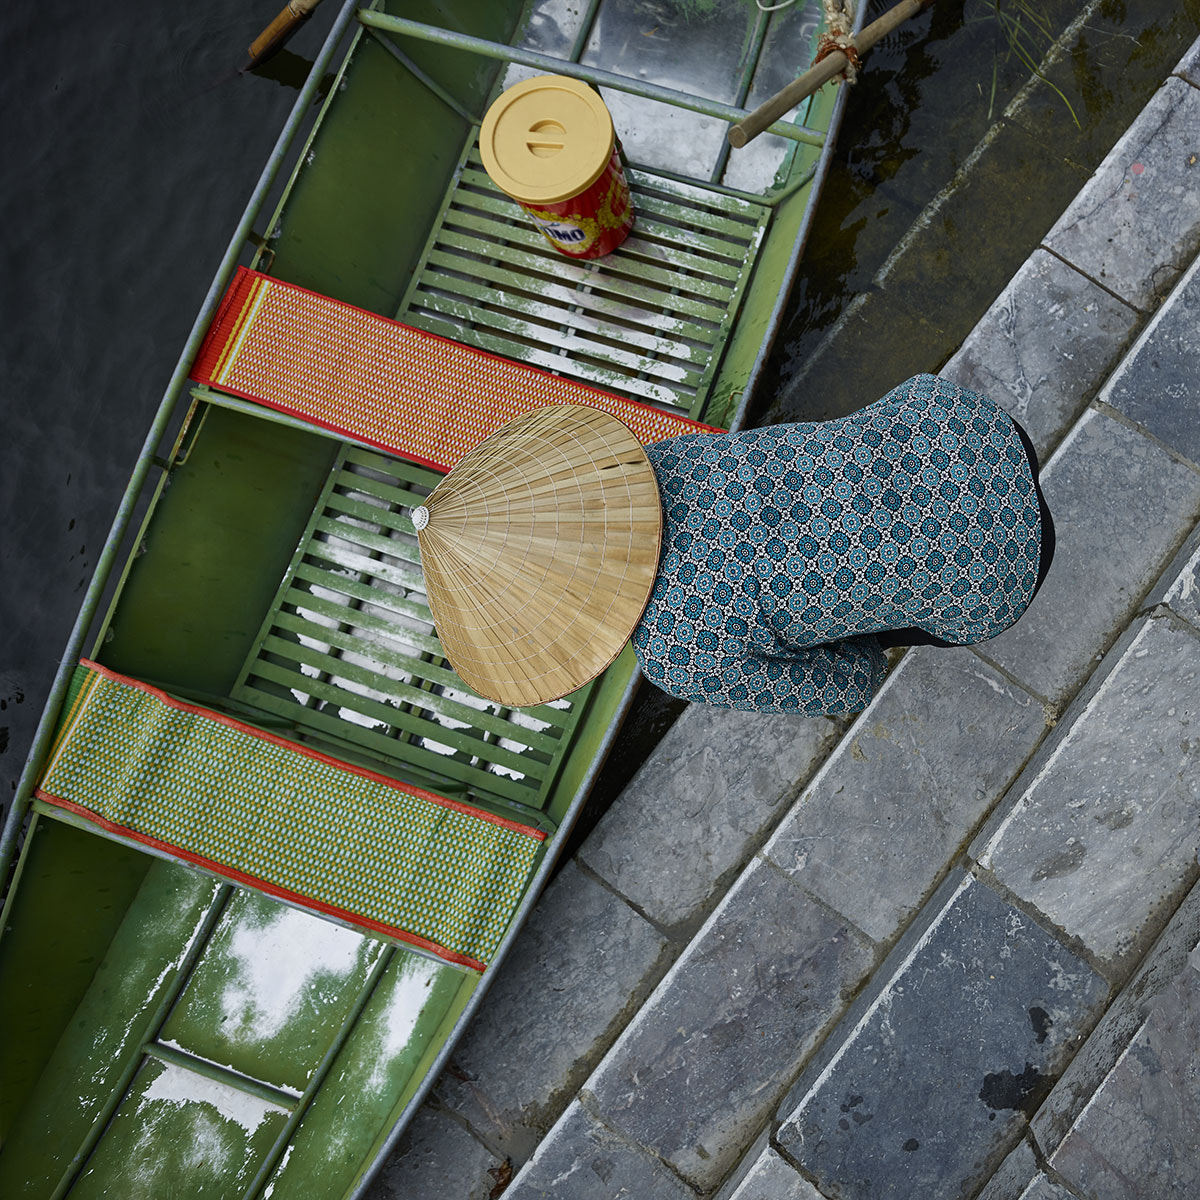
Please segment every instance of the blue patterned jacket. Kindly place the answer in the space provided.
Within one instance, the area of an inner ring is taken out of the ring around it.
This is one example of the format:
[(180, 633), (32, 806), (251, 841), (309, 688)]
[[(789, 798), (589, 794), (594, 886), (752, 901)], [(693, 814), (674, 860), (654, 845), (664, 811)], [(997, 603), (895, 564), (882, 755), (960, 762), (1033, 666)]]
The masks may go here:
[(930, 375), (918, 375), (865, 409), (839, 420), (776, 426), (730, 434), (691, 434), (647, 447), (660, 487), (664, 518), (662, 555), (652, 596), (632, 637), (645, 676), (673, 696), (734, 708), (815, 714), (854, 712), (865, 706), (885, 675), (886, 659), (874, 632), (914, 628), (956, 645), (977, 642), (1000, 634), (1024, 612), (1037, 585), (1042, 522), (1032, 468), (1014, 421), (990, 399)]

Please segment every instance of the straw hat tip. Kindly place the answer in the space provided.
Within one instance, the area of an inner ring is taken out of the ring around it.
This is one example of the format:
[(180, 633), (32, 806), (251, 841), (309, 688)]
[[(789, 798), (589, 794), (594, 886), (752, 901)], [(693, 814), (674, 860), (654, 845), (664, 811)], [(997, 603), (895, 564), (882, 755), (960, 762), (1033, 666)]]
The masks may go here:
[(429, 510), (424, 506), (420, 506), (412, 510), (411, 515), (411, 520), (415, 531), (419, 532), (426, 527), (429, 521)]

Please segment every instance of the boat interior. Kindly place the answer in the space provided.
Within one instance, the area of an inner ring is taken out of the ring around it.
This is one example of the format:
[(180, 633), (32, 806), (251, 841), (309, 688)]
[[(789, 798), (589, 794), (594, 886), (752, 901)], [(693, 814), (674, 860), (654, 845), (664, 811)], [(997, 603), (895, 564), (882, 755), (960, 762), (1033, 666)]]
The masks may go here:
[[(836, 97), (826, 88), (791, 115), (792, 135), (767, 134), (740, 152), (727, 147), (728, 108), (752, 108), (808, 65), (821, 7), (815, 0), (767, 14), (749, 0), (386, 0), (356, 14), (346, 53), (247, 260), (256, 269), (415, 327), (720, 427), (740, 422), (795, 268)], [(36, 802), (0, 936), (0, 1012), (9, 1046), (0, 1080), (0, 1195), (163, 1197), (185, 1176), (188, 1197), (349, 1196), (422, 1090), (480, 983), (476, 972), (321, 917), (95, 828), (84, 817)], [(442, 654), (426, 601), (409, 513), (437, 485), (438, 473), (202, 385), (187, 386), (151, 472), (128, 551), (108, 579), (88, 655), (102, 666), (388, 777), (555, 834), (570, 822), (628, 698), (635, 667), (629, 650), (596, 682), (555, 703), (515, 711), (477, 697), (459, 680)], [(600, 87), (623, 145), (638, 223), (624, 246), (601, 261), (568, 261), (555, 252), (483, 172), (476, 143), (480, 119), (503, 87), (548, 70), (545, 56)]]

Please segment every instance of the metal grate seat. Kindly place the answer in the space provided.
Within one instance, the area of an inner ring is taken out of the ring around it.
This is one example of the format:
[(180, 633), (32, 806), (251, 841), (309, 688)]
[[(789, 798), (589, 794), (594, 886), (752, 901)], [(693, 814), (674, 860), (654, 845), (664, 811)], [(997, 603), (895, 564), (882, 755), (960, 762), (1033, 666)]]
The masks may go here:
[(455, 673), (441, 651), (423, 589), (417, 541), (407, 512), (421, 504), (440, 478), (434, 471), (349, 445), (341, 451), (232, 695), (343, 746), (355, 745), (396, 765), (404, 778), (445, 794), (514, 802), (528, 808), (544, 807), (592, 685), (561, 700), (534, 708), (511, 710), (476, 696)]
[[(443, 656), (423, 589), (417, 542), (408, 514), (438, 483), (436, 472), (367, 450), (344, 445), (232, 694), (341, 747), (356, 746), (393, 764), (403, 777), (439, 792), (539, 809), (545, 806), (593, 685), (537, 709), (510, 710), (474, 695)], [(598, 261), (573, 261), (555, 252), (487, 178), (473, 144), (467, 150), (397, 318), (418, 328), (693, 418), (701, 412), (765, 233), (770, 209), (722, 193), (637, 171), (628, 172), (638, 216), (634, 232), (618, 251)]]
[(771, 210), (723, 193), (636, 170), (627, 171), (637, 217), (633, 233), (617, 251), (599, 260), (571, 260), (552, 249), (514, 202), (494, 187), (483, 169), (476, 144), (469, 145), (397, 317), (410, 325), (698, 419), (760, 249)]

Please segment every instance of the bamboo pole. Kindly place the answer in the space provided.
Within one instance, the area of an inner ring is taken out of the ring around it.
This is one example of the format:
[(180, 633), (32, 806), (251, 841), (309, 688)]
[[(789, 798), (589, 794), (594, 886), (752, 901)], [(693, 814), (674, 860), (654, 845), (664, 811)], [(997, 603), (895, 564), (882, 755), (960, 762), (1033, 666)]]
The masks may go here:
[(298, 27), (310, 17), (320, 0), (290, 0), (275, 18), (258, 36), (249, 47), (250, 60), (245, 69), (252, 69), (276, 53), (294, 33)]
[[(728, 130), (727, 139), (734, 148), (741, 148), (830, 80), (845, 70), (850, 61), (842, 50), (834, 50)], [(860, 57), (895, 28), (930, 4), (934, 0), (902, 0), (850, 40)]]

